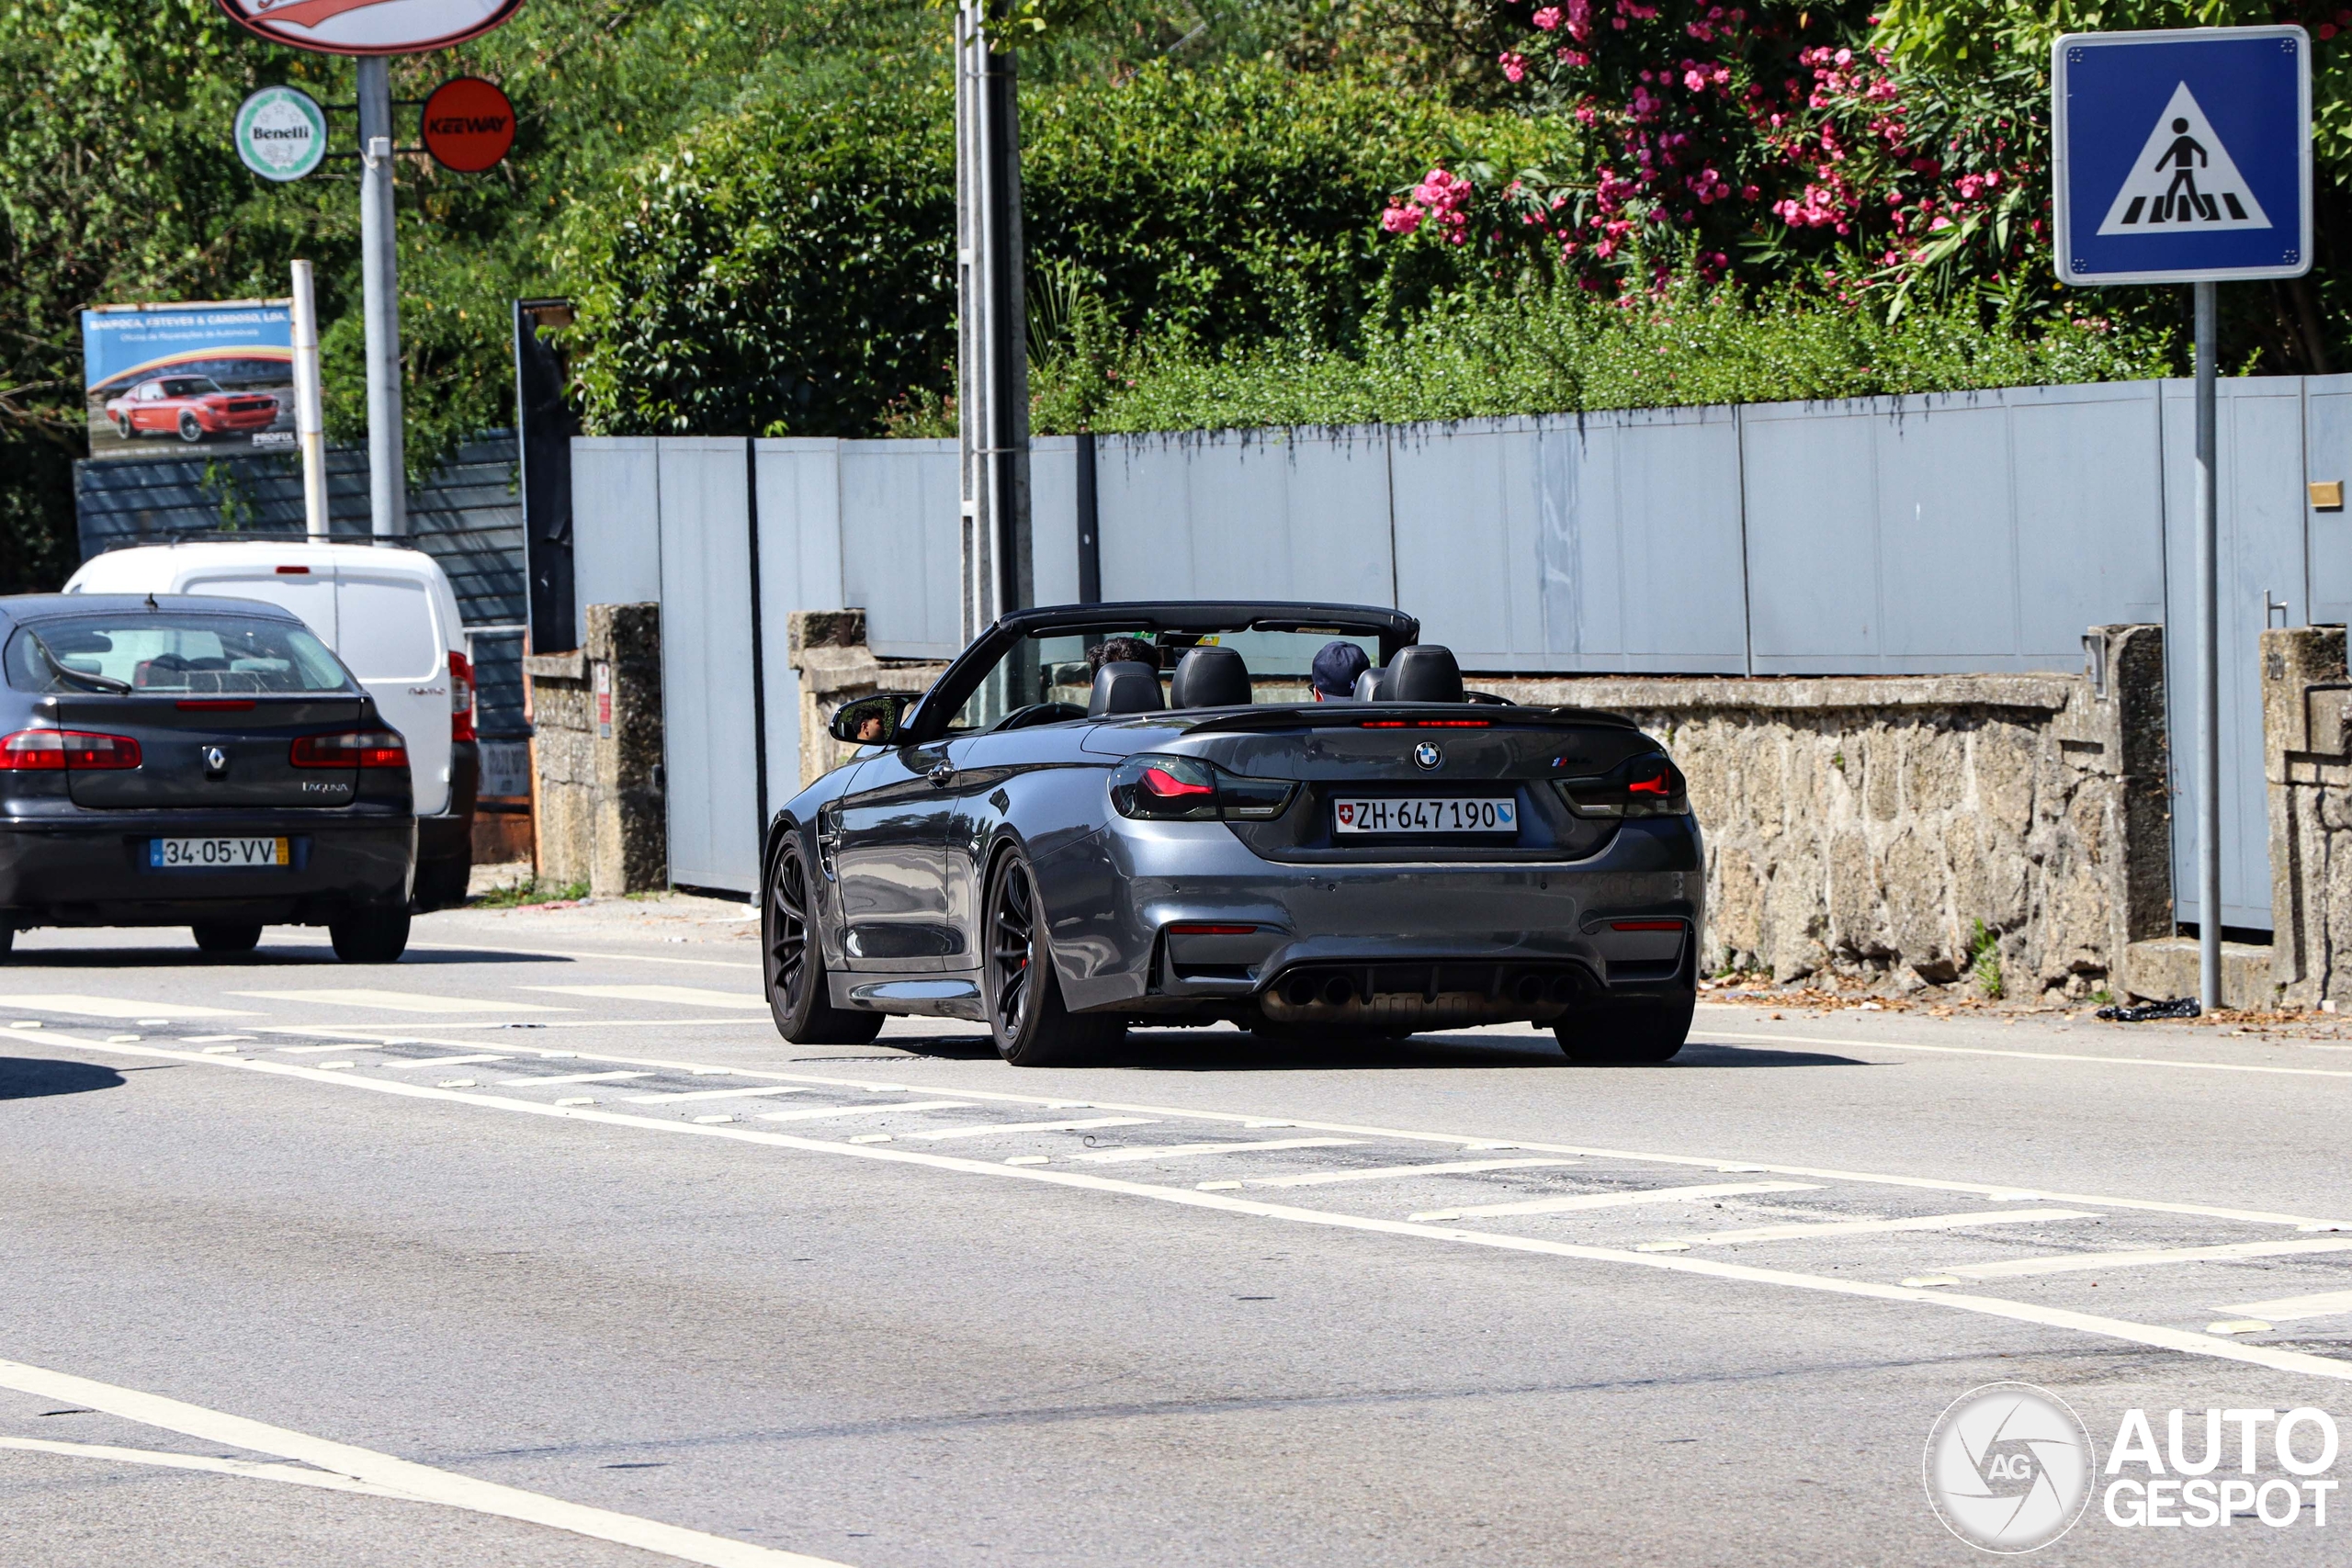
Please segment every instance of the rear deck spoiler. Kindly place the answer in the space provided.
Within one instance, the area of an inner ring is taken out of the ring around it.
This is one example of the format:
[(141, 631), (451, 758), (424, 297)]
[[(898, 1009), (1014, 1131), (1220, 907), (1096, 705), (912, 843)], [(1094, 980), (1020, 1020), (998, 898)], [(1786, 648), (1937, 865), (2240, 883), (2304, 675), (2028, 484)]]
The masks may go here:
[[(1188, 733), (1255, 732), (1297, 728), (1556, 728), (1566, 725), (1588, 725), (1626, 729), (1640, 728), (1631, 716), (1611, 711), (1567, 706), (1537, 707), (1477, 704), (1379, 704), (1349, 702), (1253, 706), (1247, 709), (1216, 710), (1189, 727)], [(1176, 713), (1122, 715), (1121, 718), (1167, 721), (1180, 717)]]

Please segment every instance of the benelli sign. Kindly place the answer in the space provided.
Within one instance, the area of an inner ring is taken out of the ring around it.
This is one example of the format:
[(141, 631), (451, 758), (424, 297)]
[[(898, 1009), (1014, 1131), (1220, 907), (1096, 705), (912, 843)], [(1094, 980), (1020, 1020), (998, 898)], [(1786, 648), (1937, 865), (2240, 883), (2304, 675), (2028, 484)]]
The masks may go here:
[(352, 55), (384, 55), (430, 51), (468, 40), (503, 25), (520, 6), (524, 0), (217, 0), (224, 11), (246, 28), (268, 40), (311, 51)]

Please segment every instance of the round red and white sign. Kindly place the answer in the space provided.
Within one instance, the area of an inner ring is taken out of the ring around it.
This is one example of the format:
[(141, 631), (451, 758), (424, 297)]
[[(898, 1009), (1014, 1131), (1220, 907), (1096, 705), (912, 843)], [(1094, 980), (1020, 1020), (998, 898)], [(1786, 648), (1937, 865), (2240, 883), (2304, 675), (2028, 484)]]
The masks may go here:
[(223, 9), (243, 26), (267, 40), (311, 51), (350, 55), (398, 54), (430, 51), (472, 39), (503, 25), (520, 6), (524, 0), (217, 0)]
[(423, 145), (442, 166), (459, 172), (479, 172), (492, 167), (506, 156), (515, 139), (514, 111), (510, 100), (499, 86), (479, 77), (460, 76), (445, 83), (430, 95), (422, 111)]

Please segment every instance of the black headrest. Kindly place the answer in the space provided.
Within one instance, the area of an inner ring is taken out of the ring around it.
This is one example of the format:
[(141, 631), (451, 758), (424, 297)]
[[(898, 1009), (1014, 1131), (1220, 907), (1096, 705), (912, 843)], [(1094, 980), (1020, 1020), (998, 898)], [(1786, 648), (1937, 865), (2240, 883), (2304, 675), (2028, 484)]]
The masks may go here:
[(1377, 700), (1380, 682), (1386, 674), (1386, 670), (1379, 666), (1367, 669), (1357, 677), (1353, 692), (1354, 701), (1368, 702)]
[(1200, 646), (1188, 650), (1179, 662), (1170, 686), (1168, 705), (1178, 710), (1249, 705), (1252, 702), (1250, 677), (1242, 657), (1234, 649), (1219, 646)]
[(1157, 671), (1152, 666), (1137, 661), (1116, 661), (1104, 664), (1095, 675), (1088, 712), (1090, 718), (1159, 710), (1164, 706)]
[(1384, 683), (1383, 698), (1387, 701), (1419, 703), (1463, 703), (1465, 699), (1462, 675), (1452, 650), (1440, 645), (1419, 645), (1402, 649), (1392, 661)]

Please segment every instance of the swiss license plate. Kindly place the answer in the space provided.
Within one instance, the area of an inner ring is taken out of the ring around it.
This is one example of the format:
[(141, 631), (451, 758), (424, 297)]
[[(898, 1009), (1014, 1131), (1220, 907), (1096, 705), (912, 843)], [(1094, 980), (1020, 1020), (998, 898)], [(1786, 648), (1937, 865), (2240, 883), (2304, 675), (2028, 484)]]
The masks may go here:
[(1340, 836), (1368, 834), (1471, 834), (1515, 835), (1517, 830), (1516, 802), (1510, 798), (1340, 798), (1333, 802), (1336, 829)]
[(177, 838), (151, 840), (149, 858), (150, 868), (164, 869), (284, 867), (291, 863), (288, 838)]

